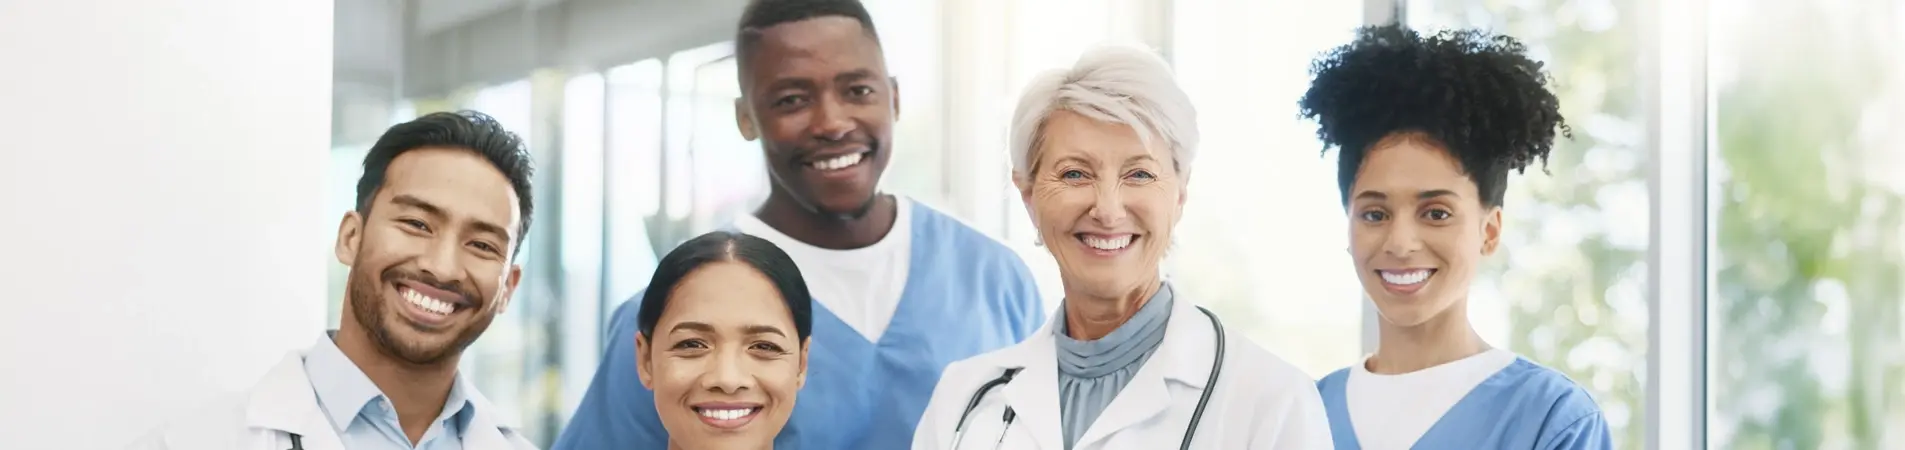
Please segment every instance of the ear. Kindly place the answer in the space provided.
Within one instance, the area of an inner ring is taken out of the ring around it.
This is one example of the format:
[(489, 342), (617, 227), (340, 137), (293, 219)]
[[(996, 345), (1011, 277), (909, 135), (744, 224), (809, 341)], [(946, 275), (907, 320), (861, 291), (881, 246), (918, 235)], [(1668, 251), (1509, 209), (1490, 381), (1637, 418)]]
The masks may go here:
[(352, 265), (360, 247), (364, 223), (364, 217), (356, 211), (350, 211), (345, 213), (339, 225), (338, 233), (334, 247), (335, 255), (339, 262), (348, 267)]
[[(644, 336), (638, 331), (635, 338), (636, 367), (639, 379), (644, 388), (652, 390), (652, 360), (649, 349), (650, 344)], [(805, 353), (803, 348), (803, 357)]]
[(498, 304), (493, 313), (498, 315), (503, 314), (507, 309), (513, 297), (514, 292), (518, 286), (520, 281), (522, 270), (520, 264), (511, 264), (505, 279), (503, 287), (497, 300)]
[(892, 95), (891, 100), (893, 116), (896, 121), (899, 119), (901, 112), (901, 92), (899, 83), (897, 77), (889, 77), (889, 82)]
[(737, 127), (742, 137), (746, 140), (751, 142), (758, 138), (758, 130), (752, 114), (748, 107), (745, 97), (738, 97), (734, 99), (734, 114)]
[(1482, 254), (1485, 256), (1492, 256), (1497, 250), (1501, 235), (1501, 230), (1503, 219), (1502, 209), (1498, 207), (1491, 208), (1484, 220)]
[(809, 350), (811, 347), (811, 335), (807, 338), (802, 340), (800, 347), (799, 358), (799, 370), (796, 381), (796, 389), (804, 387), (805, 382), (808, 370)]

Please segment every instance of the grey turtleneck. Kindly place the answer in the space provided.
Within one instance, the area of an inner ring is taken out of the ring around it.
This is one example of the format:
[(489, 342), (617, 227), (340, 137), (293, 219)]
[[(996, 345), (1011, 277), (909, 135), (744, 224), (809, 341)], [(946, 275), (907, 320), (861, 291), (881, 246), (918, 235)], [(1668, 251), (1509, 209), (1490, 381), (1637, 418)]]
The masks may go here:
[(1094, 341), (1077, 341), (1067, 334), (1068, 325), (1062, 319), (1055, 329), (1059, 380), (1058, 385), (1065, 448), (1070, 449), (1158, 347), (1164, 337), (1174, 297), (1171, 285), (1165, 282), (1158, 290), (1130, 319), (1102, 338)]

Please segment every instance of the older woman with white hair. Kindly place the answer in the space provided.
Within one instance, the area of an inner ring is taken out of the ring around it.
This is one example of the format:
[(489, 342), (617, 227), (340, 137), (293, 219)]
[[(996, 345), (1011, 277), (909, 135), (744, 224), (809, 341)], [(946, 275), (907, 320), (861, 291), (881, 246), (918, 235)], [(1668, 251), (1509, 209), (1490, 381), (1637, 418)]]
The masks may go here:
[(1062, 313), (1022, 343), (951, 364), (944, 372), (915, 433), (912, 449), (1224, 449), (1328, 449), (1331, 445), (1330, 429), (1320, 396), (1305, 373), (1238, 334), (1226, 331), (1216, 316), (1183, 297), (1159, 270), (1182, 212), (1198, 140), (1195, 111), (1166, 64), (1147, 50), (1107, 45), (1086, 52), (1073, 67), (1041, 74), (1025, 89), (1014, 117), (1010, 140), (1014, 180), (1044, 246), (1059, 263), (1064, 293)]

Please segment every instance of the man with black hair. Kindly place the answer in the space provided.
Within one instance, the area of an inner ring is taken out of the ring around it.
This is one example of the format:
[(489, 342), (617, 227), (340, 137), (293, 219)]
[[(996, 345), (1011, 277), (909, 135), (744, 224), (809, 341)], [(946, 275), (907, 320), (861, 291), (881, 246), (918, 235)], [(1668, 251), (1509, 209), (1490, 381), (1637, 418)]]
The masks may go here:
[(222, 449), (347, 448), (355, 450), (530, 449), (536, 448), (456, 370), (461, 354), (505, 309), (522, 273), (515, 258), (530, 224), (532, 161), (521, 139), (488, 116), (469, 111), (431, 114), (390, 128), (368, 152), (357, 188), (356, 207), (342, 216), (334, 249), (339, 261), (351, 267), (339, 330), (324, 333), (311, 348), (291, 354), (248, 392), (187, 417), (141, 440), (134, 449)]
[(1589, 394), (1564, 375), (1484, 342), (1468, 321), (1469, 286), (1483, 259), (1494, 254), (1500, 244), (1503, 202), (1509, 174), (1546, 160), (1557, 134), (1569, 133), (1541, 63), (1528, 59), (1524, 46), (1512, 38), (1465, 29), (1426, 36), (1404, 27), (1392, 25), (1362, 29), (1352, 43), (1336, 49), (1315, 62), (1313, 83), (1299, 104), (1303, 114), (1319, 122), (1319, 138), (1338, 149), (1338, 184), (1349, 222), (1350, 251), (1359, 280), (1380, 314), (1378, 349), (1362, 363), (1330, 374), (1318, 382), (1338, 449), (1467, 448), (1512, 449), (1609, 449), (1612, 445), (1603, 415)]
[[(755, 0), (748, 5), (738, 28), (735, 48), (742, 96), (735, 102), (736, 123), (745, 139), (760, 141), (772, 183), (769, 198), (752, 215), (739, 218), (731, 228), (772, 241), (797, 261), (812, 291), (814, 327), (809, 373), (790, 421), (776, 441), (777, 449), (893, 449), (910, 447), (914, 429), (946, 364), (1019, 342), (1045, 323), (1045, 310), (1029, 268), (1010, 249), (949, 216), (907, 198), (878, 192), (878, 182), (892, 155), (892, 128), (900, 110), (899, 84), (888, 72), (874, 25), (864, 6), (853, 0)], [(611, 321), (604, 361), (570, 424), (555, 444), (555, 449), (663, 448), (667, 443), (654, 402), (689, 402), (685, 399), (657, 398), (638, 381), (635, 345), (637, 300), (620, 306)], [(711, 432), (746, 426), (757, 409), (746, 409), (737, 417), (730, 411), (700, 409)], [(703, 389), (718, 391), (736, 388), (711, 385)]]

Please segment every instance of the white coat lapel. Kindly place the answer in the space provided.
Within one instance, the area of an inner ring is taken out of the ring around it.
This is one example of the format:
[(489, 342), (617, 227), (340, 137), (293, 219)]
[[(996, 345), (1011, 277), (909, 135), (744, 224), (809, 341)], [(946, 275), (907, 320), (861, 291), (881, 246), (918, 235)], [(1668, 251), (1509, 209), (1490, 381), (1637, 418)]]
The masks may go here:
[(316, 395), (306, 374), (303, 352), (293, 352), (270, 370), (251, 391), (246, 410), (246, 423), (249, 428), (265, 430), (271, 434), (286, 433), (300, 435), (302, 447), (313, 450), (343, 449), (342, 441), (317, 404)]
[[(1114, 436), (1118, 432), (1155, 419), (1167, 412), (1171, 406), (1182, 403), (1194, 405), (1208, 379), (1208, 369), (1212, 367), (1215, 334), (1207, 316), (1203, 314), (1191, 300), (1178, 291), (1174, 299), (1164, 338), (1157, 349), (1075, 444), (1075, 448), (1092, 448), (1100, 441), (1107, 439), (1123, 439)], [(1182, 426), (1188, 425), (1188, 413), (1182, 423), (1168, 423), (1156, 428), (1171, 430), (1167, 440), (1174, 445), (1182, 435)], [(1184, 385), (1190, 389), (1171, 389), (1172, 383)], [(1150, 435), (1146, 440), (1163, 438)]]
[[(1058, 450), (1063, 448), (1062, 425), (1058, 408), (1056, 353), (1050, 325), (1029, 336), (1022, 344), (1011, 349), (1012, 354), (1000, 359), (1011, 364), (1023, 364), (1024, 369), (1009, 383), (1003, 386), (1001, 394), (1006, 404), (1015, 409), (1017, 425), (1012, 427), (1032, 436), (1037, 448)], [(976, 414), (971, 420), (1000, 420), (1002, 417), (986, 417), (996, 413), (984, 413), (983, 417)], [(1061, 314), (1053, 320), (1063, 320)], [(1001, 372), (1006, 368), (1000, 367)]]
[[(1158, 360), (1160, 355), (1156, 353), (1134, 374), (1132, 379), (1121, 389), (1075, 444), (1074, 448), (1093, 448), (1099, 442), (1122, 430), (1130, 428), (1160, 415), (1170, 407), (1174, 399), (1166, 385), (1163, 373), (1168, 370)], [(1159, 353), (1162, 353), (1164, 345), (1160, 345)]]

